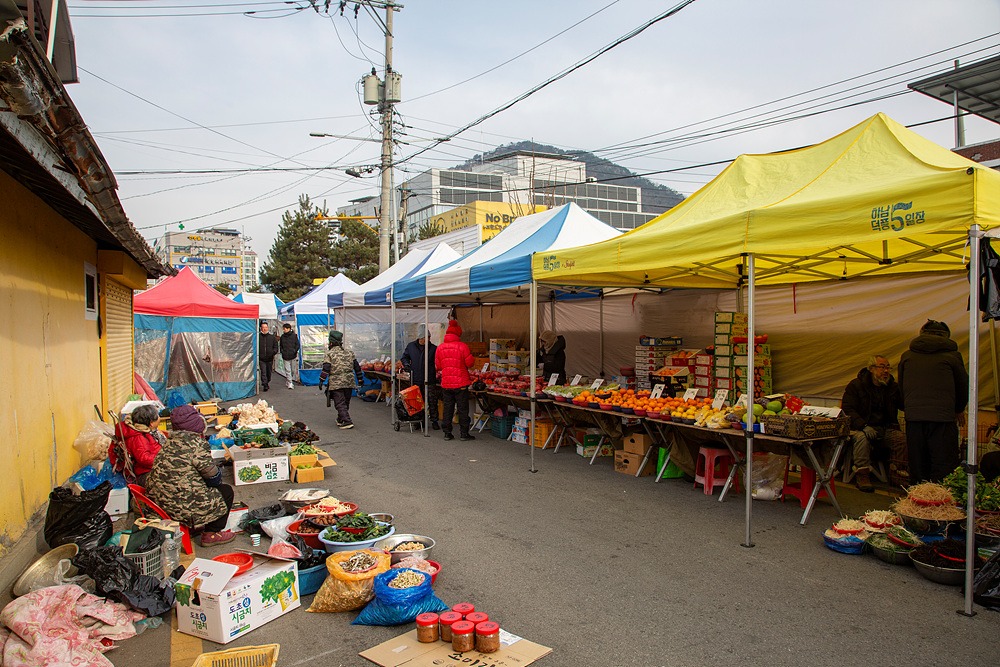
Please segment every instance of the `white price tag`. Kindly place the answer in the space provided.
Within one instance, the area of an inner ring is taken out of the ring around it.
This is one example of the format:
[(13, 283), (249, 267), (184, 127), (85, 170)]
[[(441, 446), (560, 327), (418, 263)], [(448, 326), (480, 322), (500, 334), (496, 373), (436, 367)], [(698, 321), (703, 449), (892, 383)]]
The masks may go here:
[(556, 385), (559, 376), (558, 373), (553, 373), (550, 377), (548, 381), (548, 386), (552, 386)]
[(712, 405), (713, 409), (718, 410), (722, 408), (727, 398), (728, 394), (728, 390), (720, 389), (715, 392), (715, 396)]
[(483, 364), (483, 366), (481, 372), (487, 372), (489, 368), (489, 362), (487, 362)]
[(591, 386), (591, 389), (597, 389), (603, 384), (604, 380), (600, 378), (599, 378), (593, 382)]
[(748, 410), (748, 395), (744, 393), (740, 395), (736, 402), (736, 407), (742, 407)]
[(664, 389), (665, 388), (663, 384), (655, 384), (650, 394), (650, 398), (657, 399), (661, 397)]
[(698, 388), (694, 387), (686, 390), (683, 396), (684, 400), (692, 400), (697, 398)]
[(582, 376), (578, 374), (576, 375), (575, 375), (570, 383), (571, 386), (577, 386), (582, 378)]

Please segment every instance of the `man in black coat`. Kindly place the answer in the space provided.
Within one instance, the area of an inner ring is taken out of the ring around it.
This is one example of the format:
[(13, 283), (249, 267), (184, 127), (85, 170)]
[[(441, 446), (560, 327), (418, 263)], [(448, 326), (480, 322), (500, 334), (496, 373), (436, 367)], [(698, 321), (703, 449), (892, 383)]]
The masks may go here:
[(902, 405), (902, 398), (899, 386), (892, 377), (890, 364), (885, 356), (875, 355), (870, 358), (866, 368), (862, 368), (846, 388), (842, 400), (842, 409), (850, 419), (854, 466), (856, 470), (856, 485), (861, 492), (874, 492), (870, 476), (871, 457), (874, 450), (888, 448), (895, 460), (905, 460), (906, 440), (898, 422), (898, 412)]
[(282, 367), (285, 373), (286, 381), (286, 385), (288, 389), (293, 389), (293, 382), (297, 365), (297, 359), (300, 346), (299, 338), (288, 322), (283, 325), (283, 332), (279, 339), (279, 346), (282, 359)]
[(279, 350), (279, 344), (277, 339), (273, 334), (269, 333), (269, 326), (267, 322), (261, 322), (260, 327), (258, 345), (258, 351), (260, 382), (263, 391), (268, 391), (272, 373), (273, 361)]
[(959, 463), (959, 426), (964, 426), (968, 396), (969, 376), (956, 343), (950, 339), (950, 328), (943, 322), (928, 320), (922, 327), (919, 335), (910, 342), (909, 348), (901, 357), (899, 368), (899, 381), (903, 397), (911, 483), (930, 481), (938, 482), (953, 471)]
[[(400, 359), (403, 369), (409, 372), (411, 384), (420, 388), (422, 395), (429, 399), (424, 403), (429, 406), (431, 427), (435, 430), (439, 429), (439, 418), (438, 406), (441, 395), (441, 388), (437, 378), (437, 372), (435, 364), (435, 357), (437, 346), (427, 341), (424, 325), (420, 325), (418, 337), (407, 345)], [(425, 354), (429, 345), (429, 354), (427, 361), (427, 375), (424, 374)], [(427, 386), (425, 390), (424, 384), (425, 376), (427, 380)]]

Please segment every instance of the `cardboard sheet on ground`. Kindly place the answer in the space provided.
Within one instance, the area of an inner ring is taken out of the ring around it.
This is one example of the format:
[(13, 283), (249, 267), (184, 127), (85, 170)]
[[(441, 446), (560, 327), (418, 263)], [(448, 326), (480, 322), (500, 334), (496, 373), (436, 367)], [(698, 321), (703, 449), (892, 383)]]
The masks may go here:
[(360, 653), (361, 656), (383, 667), (430, 667), (453, 664), (474, 665), (481, 667), (521, 667), (530, 664), (552, 652), (551, 648), (543, 646), (501, 630), (501, 649), (494, 653), (486, 654), (475, 651), (460, 653), (454, 651), (450, 642), (421, 643), (417, 641), (416, 629)]

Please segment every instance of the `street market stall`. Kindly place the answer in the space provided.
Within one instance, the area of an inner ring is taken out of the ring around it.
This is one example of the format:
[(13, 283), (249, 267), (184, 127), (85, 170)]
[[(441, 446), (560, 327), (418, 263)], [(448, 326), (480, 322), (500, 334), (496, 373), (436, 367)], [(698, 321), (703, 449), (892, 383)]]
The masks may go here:
[(328, 331), (334, 327), (334, 319), (327, 306), (327, 297), (332, 294), (340, 294), (346, 291), (356, 289), (358, 285), (341, 272), (336, 275), (326, 278), (322, 283), (298, 299), (288, 302), (279, 308), (279, 314), (282, 321), (292, 321), (300, 342), (299, 363), (299, 379), (302, 384), (308, 386), (317, 386), (323, 359), (327, 346)]
[(184, 402), (210, 399), (233, 400), (250, 396), (256, 392), (257, 354), (257, 321), (260, 308), (255, 304), (238, 304), (226, 298), (205, 283), (188, 267), (134, 297), (135, 369), (166, 404), (174, 393)]

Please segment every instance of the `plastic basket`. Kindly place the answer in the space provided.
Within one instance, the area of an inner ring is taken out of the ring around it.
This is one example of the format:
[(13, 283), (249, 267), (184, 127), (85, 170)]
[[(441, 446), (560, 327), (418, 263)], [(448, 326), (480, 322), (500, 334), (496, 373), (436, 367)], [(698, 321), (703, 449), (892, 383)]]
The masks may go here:
[(200, 654), (191, 667), (276, 667), (280, 644), (265, 644), (265, 645), (237, 648)]
[(499, 417), (493, 417), (491, 421), (491, 432), (493, 436), (501, 439), (505, 439), (510, 436), (515, 422), (515, 417), (510, 415)]
[(140, 574), (154, 576), (158, 578), (162, 578), (163, 570), (161, 559), (161, 549), (158, 547), (152, 550), (124, 555), (139, 567)]
[(242, 447), (253, 441), (256, 436), (263, 435), (275, 436), (275, 432), (267, 428), (258, 428), (248, 427), (231, 432), (236, 446)]

